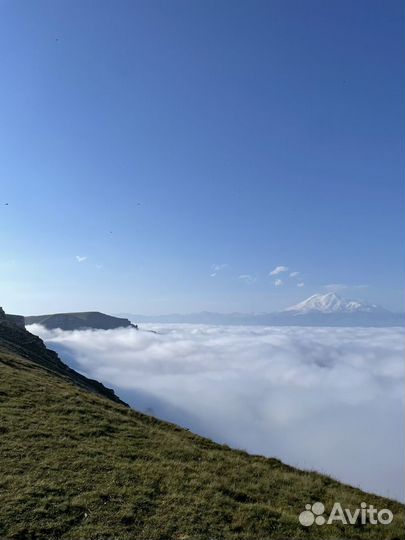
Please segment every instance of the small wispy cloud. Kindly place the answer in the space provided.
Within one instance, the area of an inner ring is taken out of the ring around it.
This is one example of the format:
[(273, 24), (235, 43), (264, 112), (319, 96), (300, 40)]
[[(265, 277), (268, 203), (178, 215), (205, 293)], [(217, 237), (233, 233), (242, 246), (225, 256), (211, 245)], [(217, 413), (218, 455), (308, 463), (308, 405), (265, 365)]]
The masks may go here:
[(227, 267), (227, 264), (213, 264), (211, 267), (211, 272), (210, 276), (213, 277), (214, 277), (222, 270)]
[(336, 284), (328, 284), (323, 286), (323, 288), (331, 292), (338, 292), (343, 291), (349, 289), (363, 289), (368, 288), (368, 285), (362, 284), (357, 285), (353, 285), (338, 283), (334, 283)]
[(305, 283), (304, 285), (304, 282), (298, 282), (297, 285), (297, 287), (304, 287)]
[(277, 266), (268, 274), (271, 276), (277, 275), (281, 273), (286, 272), (289, 270), (288, 267), (280, 265), (281, 266)]
[(299, 274), (299, 272), (298, 271), (294, 271), (290, 273), (289, 276), (293, 278), (293, 277), (297, 277)]
[(247, 284), (251, 284), (257, 281), (257, 276), (248, 274), (242, 274), (244, 275), (239, 275), (238, 278), (240, 280)]
[(103, 265), (101, 264), (97, 264), (95, 265), (96, 269), (98, 269), (99, 270), (103, 268)]
[(276, 279), (274, 283), (275, 287), (279, 287), (283, 285), (285, 283), (280, 279)]
[(86, 256), (82, 256), (76, 255), (76, 258), (77, 262), (81, 263), (81, 262), (85, 261), (88, 257)]

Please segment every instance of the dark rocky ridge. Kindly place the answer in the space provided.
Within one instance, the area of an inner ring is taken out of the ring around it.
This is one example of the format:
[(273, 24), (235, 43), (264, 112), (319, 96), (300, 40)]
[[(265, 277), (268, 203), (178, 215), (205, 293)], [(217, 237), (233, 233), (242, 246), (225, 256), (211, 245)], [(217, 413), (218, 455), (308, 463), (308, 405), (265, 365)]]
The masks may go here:
[(103, 329), (105, 330), (114, 329), (122, 327), (135, 327), (128, 319), (107, 315), (100, 312), (78, 312), (74, 313), (62, 313), (32, 316), (25, 316), (25, 325), (36, 324), (40, 324), (49, 329), (54, 329), (59, 328), (63, 330)]
[(25, 320), (24, 316), (18, 315), (9, 314), (5, 314), (1, 307), (0, 309), (2, 313), (8, 321), (13, 323), (20, 327), (25, 328)]
[(24, 326), (24, 317), (6, 314), (0, 306), (0, 355), (13, 353), (30, 360), (39, 366), (60, 376), (87, 390), (94, 392), (110, 399), (118, 403), (124, 403), (115, 395), (114, 391), (106, 387), (99, 382), (88, 378), (75, 371), (62, 362), (58, 356), (54, 351), (48, 349), (40, 338), (27, 331)]

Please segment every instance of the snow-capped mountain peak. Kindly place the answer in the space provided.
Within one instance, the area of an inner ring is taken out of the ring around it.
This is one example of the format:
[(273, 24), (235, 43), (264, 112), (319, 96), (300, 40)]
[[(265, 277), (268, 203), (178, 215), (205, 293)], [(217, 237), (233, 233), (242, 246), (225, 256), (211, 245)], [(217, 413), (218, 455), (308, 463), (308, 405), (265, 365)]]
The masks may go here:
[(333, 292), (325, 294), (315, 294), (303, 301), (284, 310), (284, 312), (289, 312), (296, 315), (312, 313), (342, 313), (365, 312), (380, 311), (381, 309), (377, 305), (368, 303), (345, 299)]

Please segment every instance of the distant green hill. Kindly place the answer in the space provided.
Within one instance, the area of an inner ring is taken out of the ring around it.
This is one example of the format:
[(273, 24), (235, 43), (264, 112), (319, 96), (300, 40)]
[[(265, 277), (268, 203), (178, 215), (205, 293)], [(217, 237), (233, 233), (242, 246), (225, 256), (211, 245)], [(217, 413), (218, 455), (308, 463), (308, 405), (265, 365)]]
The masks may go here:
[[(289, 538), (404, 538), (404, 507), (399, 503), (366, 493), (314, 472), (305, 472), (285, 465), (278, 460), (255, 456), (220, 445), (173, 425), (136, 412), (125, 405), (100, 384), (81, 376), (66, 366), (34, 336), (11, 322), (0, 313), (0, 538), (28, 540), (77, 539), (111, 540), (156, 539), (242, 539)], [(321, 500), (329, 511), (336, 500), (344, 507), (355, 509), (364, 501), (380, 509), (388, 508), (395, 514), (391, 525), (330, 525), (303, 527), (297, 517), (307, 504)]]
[(113, 329), (121, 327), (129, 327), (133, 326), (128, 319), (116, 317), (97, 312), (78, 312), (74, 313), (63, 313), (33, 316), (25, 316), (25, 324), (40, 324), (49, 329), (60, 328), (63, 330), (73, 330), (90, 328), (95, 329)]

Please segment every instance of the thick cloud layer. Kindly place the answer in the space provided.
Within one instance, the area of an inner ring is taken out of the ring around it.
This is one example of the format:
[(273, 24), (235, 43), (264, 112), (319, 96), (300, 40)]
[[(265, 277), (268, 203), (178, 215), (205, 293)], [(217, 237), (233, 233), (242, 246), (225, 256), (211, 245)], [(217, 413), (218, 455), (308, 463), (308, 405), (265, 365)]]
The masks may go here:
[(346, 328), (240, 327), (177, 325), (161, 325), (152, 327), (158, 334), (146, 330), (122, 329), (107, 331), (74, 331), (48, 330), (33, 324), (28, 330), (39, 335), (75, 369), (114, 388), (120, 397), (137, 409), (180, 424), (217, 441), (255, 453), (277, 457), (292, 465), (319, 471), (366, 490), (403, 500), (404, 454), (403, 364), (404, 332), (399, 328)]

